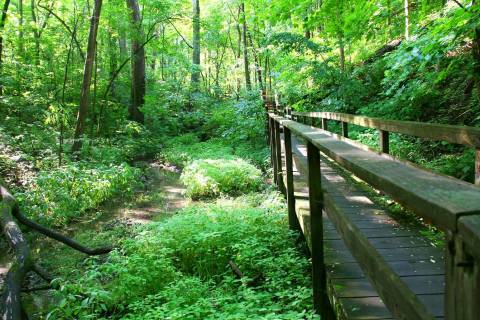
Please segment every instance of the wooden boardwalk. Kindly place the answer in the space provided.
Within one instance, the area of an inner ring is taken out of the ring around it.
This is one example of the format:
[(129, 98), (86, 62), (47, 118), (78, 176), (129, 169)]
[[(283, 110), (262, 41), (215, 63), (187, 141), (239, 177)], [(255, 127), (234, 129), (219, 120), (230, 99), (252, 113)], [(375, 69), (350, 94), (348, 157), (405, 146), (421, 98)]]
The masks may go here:
[[(333, 206), (341, 209), (344, 214), (340, 215), (324, 212), (324, 228), (325, 260), (329, 297), (338, 319), (394, 319), (392, 312), (388, 310), (372, 282), (373, 280), (360, 267), (357, 261), (361, 260), (370, 265), (372, 270), (392, 270), (398, 277), (391, 280), (399, 281), (414, 294), (425, 307), (427, 313), (438, 319), (444, 318), (445, 264), (443, 250), (432, 246), (416, 229), (404, 227), (387, 214), (384, 210), (369, 199), (366, 193), (347, 181), (326, 161), (321, 161), (322, 186), (325, 191), (325, 202), (330, 201)], [(310, 223), (307, 179), (308, 175), (307, 154), (305, 143), (292, 136), (292, 143), (294, 178), (295, 206), (297, 217), (310, 247)], [(286, 186), (285, 164), (283, 160), (283, 181)], [(394, 290), (386, 286), (385, 290)], [(365, 239), (364, 243), (357, 239)], [(340, 218), (344, 221), (334, 221)]]

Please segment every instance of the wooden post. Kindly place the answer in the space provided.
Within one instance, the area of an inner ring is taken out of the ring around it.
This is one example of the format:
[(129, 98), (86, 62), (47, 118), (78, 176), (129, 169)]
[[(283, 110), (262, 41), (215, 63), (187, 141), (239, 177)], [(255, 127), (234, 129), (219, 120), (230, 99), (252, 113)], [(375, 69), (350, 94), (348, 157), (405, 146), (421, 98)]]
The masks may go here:
[(311, 126), (315, 126), (315, 118), (314, 117), (310, 117), (310, 122)]
[(383, 153), (389, 153), (389, 131), (379, 130), (379, 136), (380, 148)]
[(284, 126), (285, 157), (286, 167), (286, 179), (287, 177), (286, 192), (288, 209), (288, 213), (289, 225), (290, 229), (296, 231), (301, 231), (301, 229), (296, 215), (295, 208), (294, 186), (293, 175), (293, 166), (292, 147), (291, 130)]
[[(446, 232), (446, 238), (447, 242), (446, 251), (446, 263), (445, 294), (445, 319), (450, 320), (471, 320), (478, 319), (480, 312), (480, 275), (480, 258), (477, 251), (477, 255), (471, 250), (479, 245), (468, 239), (468, 235), (462, 234), (461, 229), (458, 234), (451, 231)], [(479, 226), (479, 216), (470, 216), (466, 218), (469, 226)], [(460, 230), (462, 223), (460, 221)]]
[(347, 122), (341, 122), (342, 129), (342, 133), (343, 137), (347, 138), (349, 137), (348, 124)]
[(271, 138), (271, 160), (273, 168), (273, 175), (274, 183), (278, 185), (277, 178), (278, 177), (278, 173), (276, 157), (277, 152), (276, 151), (276, 135), (275, 128), (276, 130), (275, 121), (273, 118), (270, 118)]
[(277, 184), (281, 192), (285, 195), (285, 190), (283, 180), (282, 169), (281, 142), (280, 127), (280, 123), (276, 121), (275, 120), (274, 126), (275, 124), (275, 150), (276, 152), (275, 157), (277, 172), (276, 171), (277, 179), (276, 177)]
[(286, 110), (287, 110), (287, 117), (285, 118), (292, 119), (292, 110), (289, 106)]
[(314, 308), (317, 313), (320, 314), (322, 319), (328, 319), (327, 313), (329, 309), (329, 302), (327, 292), (326, 272), (324, 260), (323, 225), (323, 194), (321, 182), (320, 161), (320, 154), (318, 148), (309, 141), (307, 143), (308, 173), (309, 196), (311, 227), (311, 234), (310, 232), (311, 241), (312, 275)]
[(322, 128), (323, 130), (327, 130), (328, 132), (328, 120), (326, 118), (322, 118)]
[(476, 155), (475, 168), (475, 183), (476, 185), (480, 186), (480, 148), (477, 148), (475, 151)]

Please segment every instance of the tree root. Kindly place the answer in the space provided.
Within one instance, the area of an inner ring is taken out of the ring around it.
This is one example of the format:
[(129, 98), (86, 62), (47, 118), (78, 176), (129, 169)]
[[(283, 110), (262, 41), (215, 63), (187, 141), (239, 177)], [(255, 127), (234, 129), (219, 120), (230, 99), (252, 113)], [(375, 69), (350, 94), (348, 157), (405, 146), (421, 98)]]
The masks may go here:
[(45, 286), (22, 290), (22, 286), (27, 273), (32, 271), (38, 274), (41, 278), (50, 283), (54, 278), (38, 264), (34, 262), (28, 245), (19, 226), (14, 218), (22, 224), (48, 237), (63, 243), (72, 248), (88, 255), (97, 255), (109, 253), (113, 249), (112, 247), (90, 248), (82, 245), (74, 240), (59, 233), (43, 226), (29, 219), (21, 213), (17, 202), (7, 189), (0, 185), (0, 226), (4, 236), (14, 253), (14, 261), (5, 278), (3, 291), (0, 297), (0, 318), (3, 320), (18, 320), (27, 318), (21, 303), (21, 293), (42, 290), (46, 290), (52, 286)]

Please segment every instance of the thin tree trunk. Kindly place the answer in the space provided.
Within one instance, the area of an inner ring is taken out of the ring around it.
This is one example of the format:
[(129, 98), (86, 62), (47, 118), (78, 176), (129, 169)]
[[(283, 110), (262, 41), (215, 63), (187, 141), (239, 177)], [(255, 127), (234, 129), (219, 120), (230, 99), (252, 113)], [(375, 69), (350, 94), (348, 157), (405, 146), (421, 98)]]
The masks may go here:
[(120, 36), (118, 40), (119, 45), (120, 55), (122, 61), (128, 56), (128, 52), (126, 36), (124, 32), (122, 30), (120, 33)]
[(247, 32), (247, 28), (245, 11), (245, 7), (244, 2), (241, 2), (239, 9), (240, 13), (240, 17), (242, 20), (242, 26), (243, 30), (242, 35), (243, 47), (244, 61), (245, 77), (246, 87), (249, 92), (252, 89), (249, 66), (248, 51)]
[(199, 83), (200, 79), (200, 62), (201, 64), (200, 56), (201, 52), (200, 51), (200, 0), (192, 0), (193, 12), (192, 24), (193, 26), (193, 42), (192, 44), (193, 48), (193, 52), (192, 61), (193, 67), (191, 79), (192, 87), (194, 90), (198, 90)]
[(81, 138), (84, 133), (86, 117), (87, 117), (90, 88), (94, 60), (96, 48), (96, 41), (101, 11), (102, 0), (95, 0), (95, 3), (91, 19), (87, 51), (87, 56), (85, 61), (83, 82), (82, 87), (79, 108), (77, 118), (76, 128), (74, 136), (74, 143), (72, 147), (72, 152), (76, 152), (80, 150), (82, 143)]
[(340, 33), (339, 36), (339, 45), (340, 63), (340, 67), (342, 71), (345, 71), (345, 48), (344, 43), (343, 34)]
[(24, 54), (24, 39), (23, 24), (24, 20), (23, 9), (23, 0), (18, 0), (19, 21), (19, 36), (18, 40), (19, 40), (18, 46), (19, 52), (19, 56), (23, 58)]
[(409, 1), (407, 0), (405, 0), (404, 4), (405, 16), (405, 39), (408, 40), (409, 40), (410, 36), (409, 29), (410, 22), (409, 21)]
[[(238, 39), (237, 44), (238, 49), (237, 54), (237, 61), (236, 66), (237, 64), (237, 72), (238, 76), (237, 77), (237, 99), (238, 101), (239, 97), (241, 89), (241, 76), (240, 78), (241, 71), (240, 73), (241, 66), (240, 66), (242, 46), (242, 33), (240, 25), (240, 24), (239, 20), (236, 26)], [(238, 18), (239, 19), (240, 17), (240, 13), (239, 11)]]
[(132, 56), (131, 60), (132, 66), (131, 102), (129, 110), (129, 115), (130, 119), (139, 123), (144, 123), (144, 114), (140, 111), (140, 107), (144, 104), (144, 100), (146, 89), (145, 51), (144, 46), (142, 45), (144, 38), (144, 33), (141, 24), (141, 18), (139, 6), (137, 0), (127, 0), (127, 5), (131, 12), (131, 16), (133, 25), (133, 29), (136, 33), (133, 37), (131, 46)]
[(250, 32), (248, 32), (248, 36), (251, 44), (254, 58), (254, 61), (256, 73), (256, 81), (259, 85), (261, 91), (263, 92), (264, 88), (263, 83), (263, 79), (260, 61), (259, 60), (258, 53), (256, 49), (254, 44), (253, 39)]
[[(3, 30), (4, 30), (7, 17), (8, 8), (10, 3), (10, 0), (5, 0), (5, 2), (2, 10), (2, 14), (0, 22), (0, 77), (3, 73)], [(3, 93), (3, 85), (1, 81), (0, 83), (0, 95), (4, 94)]]

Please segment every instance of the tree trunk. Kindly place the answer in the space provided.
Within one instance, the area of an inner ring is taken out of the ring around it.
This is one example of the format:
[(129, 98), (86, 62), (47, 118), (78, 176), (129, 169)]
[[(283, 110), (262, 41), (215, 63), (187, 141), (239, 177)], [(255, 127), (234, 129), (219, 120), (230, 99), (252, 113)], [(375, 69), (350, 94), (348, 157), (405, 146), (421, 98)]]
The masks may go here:
[(475, 33), (473, 45), (472, 49), (473, 53), (474, 63), (474, 77), (476, 84), (478, 97), (480, 98), (480, 26), (475, 27)]
[(110, 247), (91, 248), (86, 247), (72, 239), (36, 223), (24, 216), (20, 210), (17, 201), (9, 192), (6, 188), (0, 185), (0, 225), (2, 233), (14, 253), (14, 260), (10, 268), (7, 273), (0, 299), (0, 318), (3, 320), (11, 320), (28, 319), (22, 307), (21, 299), (22, 287), (25, 279), (28, 272), (33, 271), (46, 281), (51, 282), (52, 279), (45, 270), (35, 263), (32, 257), (29, 246), (17, 222), (50, 238), (59, 241), (76, 250), (89, 255), (99, 255), (111, 252), (114, 248)]
[(407, 0), (405, 0), (404, 4), (405, 16), (405, 39), (408, 40), (409, 40), (410, 36), (409, 29), (410, 22), (409, 21), (409, 1)]
[(101, 11), (102, 0), (95, 0), (95, 3), (91, 19), (87, 50), (87, 56), (85, 61), (83, 82), (82, 87), (79, 108), (77, 118), (76, 128), (74, 136), (74, 143), (72, 147), (72, 152), (76, 152), (80, 150), (82, 143), (81, 138), (84, 133), (86, 117), (87, 115), (91, 80), (92, 76), (93, 65), (96, 49), (96, 41)]
[(128, 53), (126, 37), (123, 31), (121, 33), (120, 31), (120, 36), (118, 42), (119, 43), (120, 57), (122, 61), (127, 57)]
[(192, 24), (193, 26), (193, 45), (192, 43), (193, 49), (192, 62), (193, 68), (191, 78), (191, 85), (194, 90), (199, 90), (200, 74), (200, 62), (201, 64), (200, 55), (201, 55), (200, 48), (200, 0), (192, 0), (193, 12)]
[(23, 58), (24, 54), (24, 39), (23, 24), (24, 20), (23, 9), (23, 0), (18, 0), (19, 21), (19, 33), (18, 44), (19, 56)]
[(5, 237), (10, 246), (14, 249), (14, 261), (9, 271), (6, 276), (4, 287), (0, 300), (0, 317), (4, 320), (13, 320), (22, 319), (22, 315), (21, 294), (23, 281), (32, 267), (33, 263), (29, 247), (27, 242), (23, 236), (21, 229), (15, 222), (12, 213), (16, 205), (14, 198), (9, 194), (7, 190), (0, 186), (0, 226)]
[(261, 91), (263, 92), (264, 88), (263, 83), (263, 79), (261, 65), (259, 59), (258, 53), (254, 45), (253, 37), (251, 36), (250, 32), (248, 32), (249, 40), (252, 46), (253, 55), (254, 57), (254, 62), (255, 66), (257, 83), (258, 83)]
[(242, 26), (243, 30), (242, 35), (243, 48), (244, 60), (245, 77), (246, 87), (249, 92), (252, 88), (250, 76), (249, 64), (248, 53), (247, 30), (246, 18), (245, 11), (245, 7), (244, 2), (241, 2), (239, 9), (240, 13), (240, 19), (242, 19)]
[[(10, 3), (10, 0), (5, 0), (4, 6), (3, 7), (2, 14), (0, 22), (0, 77), (3, 73), (3, 30), (4, 30), (7, 17), (8, 8)], [(4, 94), (3, 93), (3, 85), (1, 81), (0, 83), (0, 95)]]
[(142, 44), (144, 40), (144, 35), (140, 20), (142, 20), (139, 7), (137, 0), (127, 0), (127, 5), (131, 12), (131, 16), (133, 25), (133, 29), (135, 33), (132, 38), (131, 51), (132, 56), (131, 61), (132, 67), (131, 102), (129, 110), (129, 119), (140, 123), (144, 123), (144, 115), (139, 108), (143, 106), (146, 89), (145, 51), (144, 47)]
[(39, 28), (36, 15), (35, 8), (35, 0), (31, 0), (31, 10), (32, 20), (34, 24), (33, 35), (34, 33), (35, 47), (35, 64), (38, 65), (40, 64), (40, 33), (38, 29), (36, 28)]
[(339, 47), (340, 63), (340, 67), (342, 71), (345, 71), (345, 47), (344, 43), (343, 34), (340, 33), (339, 36)]
[[(238, 22), (236, 25), (238, 41), (237, 39), (237, 49), (238, 47), (237, 54), (236, 58), (237, 57), (236, 61), (237, 61), (236, 65), (237, 69), (237, 99), (238, 101), (239, 97), (241, 89), (241, 79), (240, 75), (241, 73), (240, 68), (241, 70), (241, 65), (240, 61), (241, 61), (242, 41), (242, 33), (240, 25), (238, 20)], [(239, 11), (237, 19), (240, 19), (240, 9), (239, 7)]]

